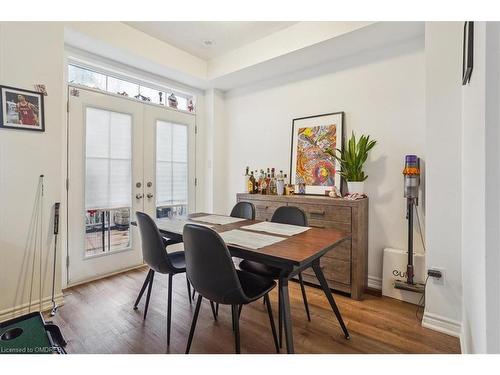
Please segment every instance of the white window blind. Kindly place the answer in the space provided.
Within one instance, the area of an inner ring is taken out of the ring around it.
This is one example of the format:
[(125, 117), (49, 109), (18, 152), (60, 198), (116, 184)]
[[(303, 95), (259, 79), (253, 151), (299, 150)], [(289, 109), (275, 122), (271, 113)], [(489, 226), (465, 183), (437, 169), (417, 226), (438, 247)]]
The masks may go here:
[(86, 168), (85, 191), (85, 201), (86, 209), (105, 209), (131, 207), (132, 159), (132, 115), (93, 108), (86, 108)]
[(164, 206), (182, 204), (187, 204), (188, 196), (188, 134), (186, 125), (177, 124), (161, 121), (157, 121), (156, 126), (156, 164), (157, 206)]

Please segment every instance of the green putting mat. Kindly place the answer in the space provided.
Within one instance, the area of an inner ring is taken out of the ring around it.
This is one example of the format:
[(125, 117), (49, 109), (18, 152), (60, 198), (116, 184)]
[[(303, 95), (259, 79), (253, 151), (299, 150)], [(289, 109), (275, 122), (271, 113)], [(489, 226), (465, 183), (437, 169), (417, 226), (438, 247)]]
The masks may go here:
[(0, 324), (0, 354), (48, 354), (53, 353), (53, 349), (52, 344), (45, 327), (43, 319), (39, 312), (35, 312), (1, 323)]

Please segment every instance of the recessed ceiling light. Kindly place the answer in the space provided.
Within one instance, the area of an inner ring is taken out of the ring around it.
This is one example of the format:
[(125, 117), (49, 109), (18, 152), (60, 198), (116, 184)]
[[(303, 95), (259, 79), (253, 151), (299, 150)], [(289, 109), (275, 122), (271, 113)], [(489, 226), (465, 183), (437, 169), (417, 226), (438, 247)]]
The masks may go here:
[(215, 41), (214, 40), (210, 40), (206, 39), (208, 40), (203, 40), (202, 44), (206, 47), (213, 47), (211, 46), (215, 45)]

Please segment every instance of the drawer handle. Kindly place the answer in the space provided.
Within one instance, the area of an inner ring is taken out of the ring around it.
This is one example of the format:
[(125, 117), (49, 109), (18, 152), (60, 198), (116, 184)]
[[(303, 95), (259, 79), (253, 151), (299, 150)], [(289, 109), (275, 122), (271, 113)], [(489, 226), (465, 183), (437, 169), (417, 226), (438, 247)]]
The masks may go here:
[(270, 207), (268, 206), (256, 206), (256, 208), (261, 209), (265, 209), (266, 210)]
[(311, 227), (323, 229), (325, 229), (325, 226), (323, 225), (308, 225)]
[(311, 209), (310, 214), (317, 215), (325, 216), (323, 215), (325, 215), (325, 211), (323, 210), (324, 211), (316, 210), (312, 210)]

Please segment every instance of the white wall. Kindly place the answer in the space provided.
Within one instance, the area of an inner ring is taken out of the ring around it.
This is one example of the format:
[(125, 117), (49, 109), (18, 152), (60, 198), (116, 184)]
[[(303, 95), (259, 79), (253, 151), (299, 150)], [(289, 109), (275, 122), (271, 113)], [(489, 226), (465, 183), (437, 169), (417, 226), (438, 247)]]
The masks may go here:
[(444, 271), (443, 281), (429, 280), (426, 291), (426, 304), (423, 325), (455, 335), (460, 333), (462, 293), (461, 266), (461, 189), (462, 179), (461, 156), (462, 158), (461, 111), (462, 98), (461, 94), (462, 22), (427, 22), (425, 31), (426, 67), (426, 157), (426, 243), (427, 251), (426, 264), (427, 268), (438, 268)]
[[(31, 231), (30, 225), (39, 175), (45, 174), (45, 200), (43, 210), (44, 214), (42, 271), (43, 299), (50, 299), (51, 289), (53, 241), (51, 217), (54, 203), (61, 200), (62, 180), (63, 109), (63, 33), (61, 23), (14, 23), (0, 22), (0, 84), (33, 90), (35, 83), (46, 84), (48, 95), (45, 99), (45, 124), (46, 132), (42, 133), (16, 130), (0, 130), (0, 320), (12, 317), (14, 307), (18, 310), (28, 302), (29, 296), (32, 255), (28, 251), (27, 241)], [(38, 300), (39, 274), (37, 266), (34, 277), (34, 301)], [(56, 289), (58, 295), (61, 290), (60, 275), (58, 275)], [(19, 41), (29, 41), (29, 49), (25, 43)], [(61, 250), (59, 241), (59, 255)]]
[[(384, 247), (406, 248), (406, 215), (402, 172), (405, 154), (415, 153), (424, 159), (425, 124), (424, 95), (424, 61), (423, 40), (419, 39), (402, 44), (367, 52), (323, 66), (251, 87), (227, 92), (225, 99), (225, 131), (218, 134), (224, 141), (216, 151), (227, 158), (222, 180), (215, 180), (216, 197), (213, 210), (227, 214), (234, 203), (236, 193), (242, 191), (242, 176), (247, 165), (254, 169), (272, 167), (289, 172), (291, 128), (293, 118), (345, 110), (346, 137), (354, 130), (358, 134), (367, 134), (378, 141), (366, 164), (366, 171), (369, 177), (366, 183), (366, 190), (370, 198), (369, 263), (369, 274), (375, 282), (380, 281), (382, 270), (382, 252)], [(417, 250), (421, 249), (420, 241), (417, 236), (415, 243)]]
[(462, 205), (463, 224), (462, 229), (463, 319), (463, 332), (462, 339), (465, 350), (471, 353), (498, 353), (500, 349), (500, 298), (499, 255), (500, 228), (498, 188), (500, 184), (499, 148), (500, 144), (499, 119), (499, 59), (499, 31), (497, 23), (475, 22), (474, 39), (474, 67), (470, 83), (463, 87), (463, 182)]

